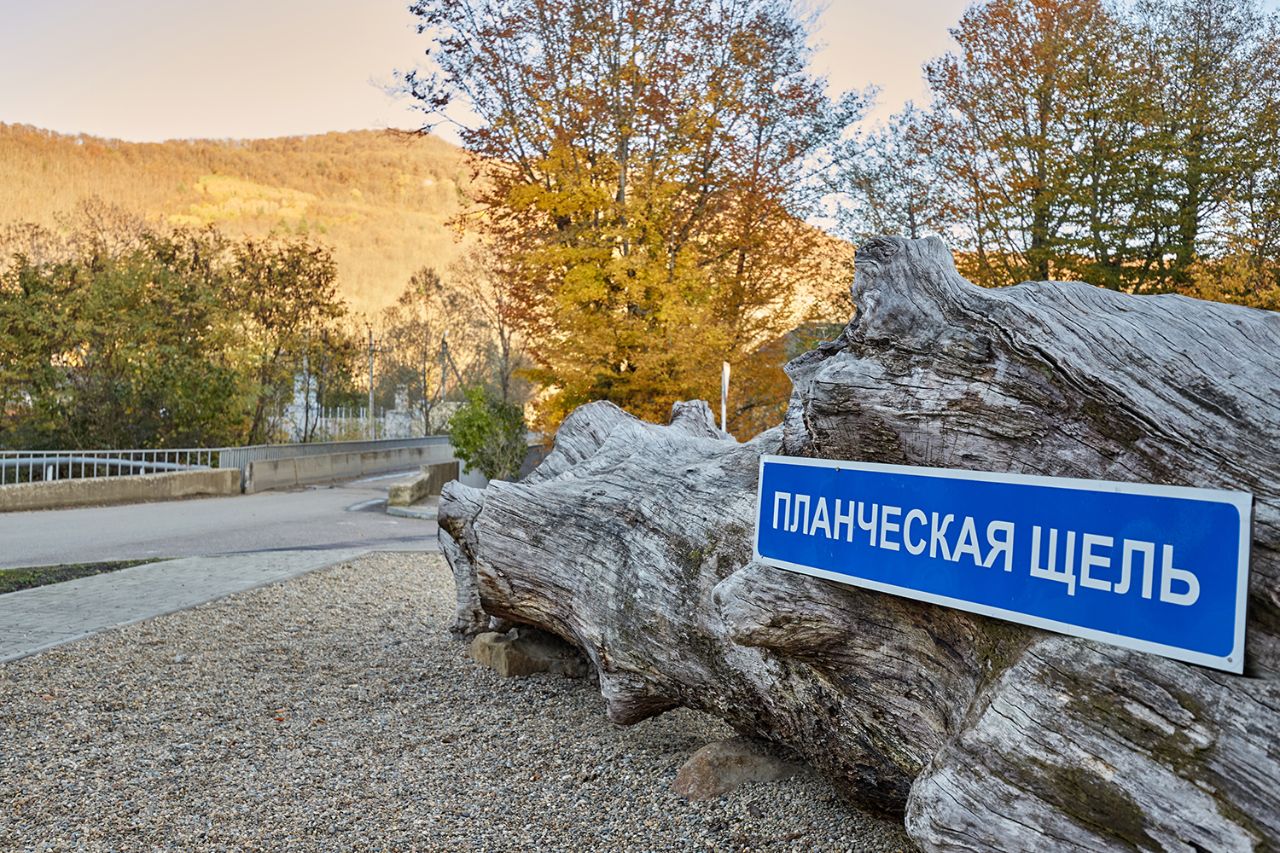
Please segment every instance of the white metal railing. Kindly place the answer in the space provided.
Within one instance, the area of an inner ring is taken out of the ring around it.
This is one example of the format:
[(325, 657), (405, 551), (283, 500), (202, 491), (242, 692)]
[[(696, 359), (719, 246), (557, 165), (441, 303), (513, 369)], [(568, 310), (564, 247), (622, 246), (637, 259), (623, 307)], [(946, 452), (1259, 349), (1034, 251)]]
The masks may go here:
[(417, 438), (262, 445), (234, 447), (160, 449), (74, 450), (0, 450), (0, 485), (69, 479), (118, 476), (206, 468), (239, 468), (243, 475), (250, 461), (347, 452), (360, 452), (449, 443), (447, 434)]
[(30, 482), (114, 476), (216, 467), (218, 449), (181, 448), (175, 449), (65, 450), (20, 450), (0, 451), (0, 485)]
[[(263, 445), (211, 448), (88, 450), (0, 450), (0, 485), (68, 479), (117, 476), (206, 468), (238, 468), (244, 477), (249, 462), (298, 456), (375, 451), (450, 443), (448, 434), (414, 438)], [(530, 445), (541, 443), (541, 436), (528, 432), (527, 439)]]

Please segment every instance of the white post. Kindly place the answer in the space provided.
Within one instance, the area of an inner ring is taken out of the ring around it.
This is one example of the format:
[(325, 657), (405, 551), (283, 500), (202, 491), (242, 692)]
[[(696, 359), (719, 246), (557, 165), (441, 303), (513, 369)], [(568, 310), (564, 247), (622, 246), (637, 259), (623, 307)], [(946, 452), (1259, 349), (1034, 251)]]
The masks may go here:
[(727, 432), (727, 399), (730, 375), (730, 366), (727, 361), (722, 363), (721, 427), (722, 431)]

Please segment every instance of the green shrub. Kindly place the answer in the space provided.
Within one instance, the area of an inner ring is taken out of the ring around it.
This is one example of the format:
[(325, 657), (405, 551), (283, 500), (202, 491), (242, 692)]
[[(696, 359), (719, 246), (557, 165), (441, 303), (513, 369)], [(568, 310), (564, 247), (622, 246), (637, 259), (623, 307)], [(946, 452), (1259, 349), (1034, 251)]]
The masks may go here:
[(465, 462), (468, 470), (478, 470), (491, 480), (513, 480), (518, 474), (527, 450), (525, 421), (521, 407), (513, 403), (502, 401), (481, 387), (473, 387), (466, 392), (466, 401), (448, 422), (452, 443), (459, 458)]

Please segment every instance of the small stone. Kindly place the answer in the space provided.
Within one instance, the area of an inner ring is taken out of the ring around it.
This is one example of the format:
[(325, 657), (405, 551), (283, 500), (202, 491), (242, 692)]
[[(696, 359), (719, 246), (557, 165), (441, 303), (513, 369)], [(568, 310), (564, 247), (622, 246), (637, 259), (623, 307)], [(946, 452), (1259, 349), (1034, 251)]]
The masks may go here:
[(522, 626), (511, 629), (507, 633), (487, 632), (477, 635), (471, 642), (469, 653), (474, 660), (492, 669), (503, 677), (519, 677), (541, 672), (546, 672), (579, 679), (586, 675), (586, 664), (577, 650), (550, 634)]
[(780, 756), (761, 743), (744, 738), (732, 738), (711, 743), (699, 749), (678, 771), (672, 786), (674, 792), (691, 800), (706, 800), (728, 793), (749, 782), (771, 782), (790, 778), (802, 770), (801, 766)]

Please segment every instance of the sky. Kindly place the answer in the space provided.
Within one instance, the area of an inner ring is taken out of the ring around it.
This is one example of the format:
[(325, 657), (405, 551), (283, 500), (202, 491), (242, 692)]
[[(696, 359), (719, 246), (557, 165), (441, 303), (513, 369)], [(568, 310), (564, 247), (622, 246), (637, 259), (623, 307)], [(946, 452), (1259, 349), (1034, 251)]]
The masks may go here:
[[(419, 127), (421, 118), (404, 99), (386, 94), (395, 69), (410, 69), (420, 62), (429, 39), (416, 34), (404, 0), (133, 0), (0, 0), (0, 122), (27, 124), (66, 133), (82, 133), (134, 141), (160, 141), (173, 138), (258, 138), (342, 130)], [(885, 118), (909, 99), (925, 100), (921, 64), (950, 48), (948, 30), (958, 19), (968, 0), (829, 0), (818, 20), (814, 69), (828, 77), (833, 93), (875, 84), (882, 90), (874, 118)]]

